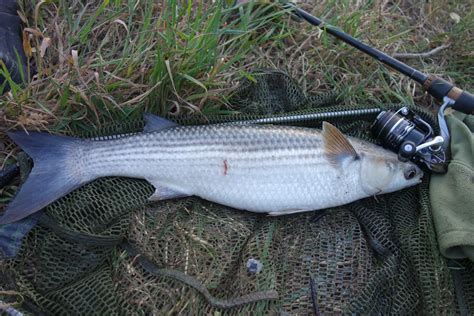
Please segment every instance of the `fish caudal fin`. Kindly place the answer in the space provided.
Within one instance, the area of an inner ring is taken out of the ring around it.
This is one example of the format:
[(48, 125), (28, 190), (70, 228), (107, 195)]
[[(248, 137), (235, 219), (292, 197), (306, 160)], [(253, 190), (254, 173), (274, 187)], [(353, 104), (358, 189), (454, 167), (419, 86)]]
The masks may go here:
[(84, 147), (84, 141), (76, 138), (61, 136), (57, 136), (46, 133), (16, 131), (14, 132), (9, 132), (8, 136), (26, 152), (33, 160), (33, 168), (26, 181), (20, 188), (16, 196), (8, 206), (0, 220), (0, 224), (5, 224), (14, 222), (24, 218), (40, 210), (49, 204), (91, 180), (84, 176), (84, 172), (81, 168), (82, 164), (78, 160)]

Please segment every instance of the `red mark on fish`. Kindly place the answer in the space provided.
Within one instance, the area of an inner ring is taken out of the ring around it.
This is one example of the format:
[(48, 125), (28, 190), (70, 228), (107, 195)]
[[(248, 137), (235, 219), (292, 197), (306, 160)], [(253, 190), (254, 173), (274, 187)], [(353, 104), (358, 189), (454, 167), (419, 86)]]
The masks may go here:
[(224, 175), (227, 175), (229, 168), (228, 162), (226, 158), (223, 162), (223, 171)]

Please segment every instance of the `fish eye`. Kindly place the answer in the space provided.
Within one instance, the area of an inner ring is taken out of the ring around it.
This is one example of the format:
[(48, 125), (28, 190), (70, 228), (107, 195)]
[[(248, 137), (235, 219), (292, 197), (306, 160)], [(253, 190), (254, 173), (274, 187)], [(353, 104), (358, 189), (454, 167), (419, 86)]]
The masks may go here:
[(407, 169), (404, 172), (404, 176), (406, 180), (410, 180), (414, 178), (417, 174), (416, 168), (412, 167)]

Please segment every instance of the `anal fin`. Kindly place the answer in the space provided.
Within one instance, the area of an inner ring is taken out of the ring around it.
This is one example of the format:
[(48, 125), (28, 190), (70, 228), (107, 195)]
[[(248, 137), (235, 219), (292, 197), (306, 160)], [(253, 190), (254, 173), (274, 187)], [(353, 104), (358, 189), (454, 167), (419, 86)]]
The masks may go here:
[(149, 200), (152, 201), (158, 201), (170, 199), (186, 197), (190, 195), (185, 193), (184, 193), (159, 185), (154, 185), (156, 190), (152, 196), (150, 196)]

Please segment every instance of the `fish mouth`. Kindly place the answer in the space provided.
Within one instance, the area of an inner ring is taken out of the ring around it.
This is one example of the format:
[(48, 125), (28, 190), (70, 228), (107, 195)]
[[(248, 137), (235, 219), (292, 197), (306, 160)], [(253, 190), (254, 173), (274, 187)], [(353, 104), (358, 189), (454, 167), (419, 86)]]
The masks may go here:
[(419, 177), (418, 178), (418, 179), (415, 184), (419, 184), (423, 182), (423, 178), (425, 174), (424, 175), (423, 171), (420, 170), (421, 173)]
[(420, 171), (421, 173), (419, 177), (419, 182), (422, 182), (423, 178), (425, 175), (423, 171)]
[(423, 180), (424, 175), (425, 177), (425, 173), (421, 169), (417, 167), (417, 173), (419, 174), (418, 176), (418, 180), (417, 184), (421, 183)]

